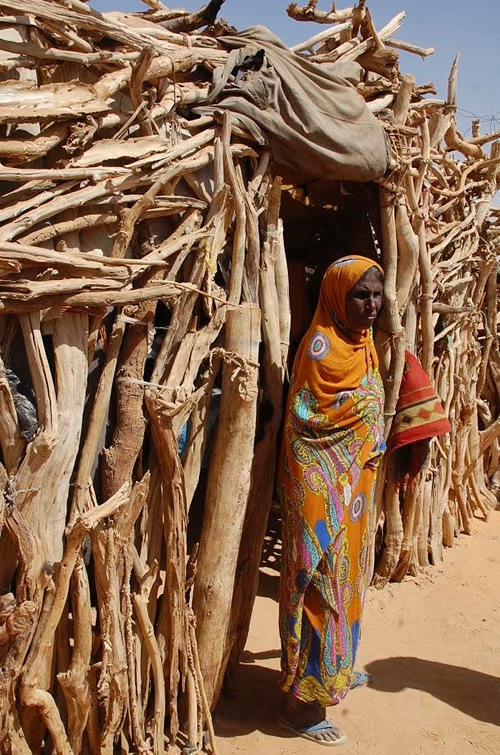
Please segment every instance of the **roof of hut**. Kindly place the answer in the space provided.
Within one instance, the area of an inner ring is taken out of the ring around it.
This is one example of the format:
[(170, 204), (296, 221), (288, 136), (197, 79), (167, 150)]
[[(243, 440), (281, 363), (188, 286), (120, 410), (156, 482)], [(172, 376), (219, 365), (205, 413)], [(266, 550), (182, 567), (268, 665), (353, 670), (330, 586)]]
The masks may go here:
[[(456, 67), (452, 73), (447, 100), (436, 99), (432, 84), (417, 85), (412, 77), (399, 74), (398, 50), (405, 50), (425, 57), (433, 51), (392, 39), (405, 20), (402, 12), (381, 29), (376, 30), (364, 1), (351, 9), (328, 12), (318, 11), (314, 2), (301, 8), (291, 4), (288, 13), (298, 20), (315, 20), (328, 27), (290, 50), (263, 26), (238, 33), (215, 19), (222, 3), (211, 2), (197, 13), (156, 8), (133, 14), (96, 12), (80, 1), (56, 3), (45, 0), (15, 0), (3, 4), (0, 37), (3, 98), (0, 104), (2, 178), (5, 184), (44, 180), (57, 182), (59, 199), (38, 217), (28, 205), (3, 231), (3, 241), (43, 239), (47, 234), (23, 233), (24, 225), (34, 229), (64, 208), (89, 206), (120, 196), (124, 210), (127, 194), (152, 192), (151, 202), (172, 174), (189, 176), (198, 161), (209, 158), (223, 113), (230, 115), (230, 132), (240, 140), (237, 155), (261, 154), (265, 146), (287, 183), (302, 185), (316, 179), (364, 181), (402, 175), (402, 169), (417, 164), (425, 146), (416, 138), (424, 121), (428, 126), (432, 149), (442, 149), (441, 159), (455, 162), (450, 151), (459, 150), (467, 159), (466, 175), (481, 185), (494, 166), (483, 149), (495, 135), (476, 135), (466, 142), (455, 129)], [(143, 200), (130, 215), (126, 231), (114, 235), (119, 225), (107, 219), (107, 236), (112, 237), (115, 256), (123, 254), (145, 207)], [(103, 228), (94, 217), (76, 229)], [(83, 179), (93, 183), (80, 197)], [(17, 194), (8, 194), (4, 202), (15, 203)], [(436, 166), (432, 169), (433, 183), (439, 183)]]

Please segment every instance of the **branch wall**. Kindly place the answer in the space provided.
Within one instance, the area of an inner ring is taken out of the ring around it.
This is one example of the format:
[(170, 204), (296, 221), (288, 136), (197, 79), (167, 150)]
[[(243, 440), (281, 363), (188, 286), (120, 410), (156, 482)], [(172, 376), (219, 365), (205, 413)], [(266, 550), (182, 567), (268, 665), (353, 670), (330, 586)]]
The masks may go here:
[[(215, 19), (222, 2), (211, 2), (197, 14), (169, 10), (157, 1), (143, 14), (99, 14), (80, 1), (5, 0), (0, 11), (0, 340), (0, 484), (0, 721), (3, 753), (54, 751), (62, 753), (162, 752), (201, 746), (205, 728), (216, 753), (211, 717), (227, 671), (234, 670), (246, 641), (273, 487), (290, 332), (290, 308), (282, 178), (269, 145), (260, 143), (228, 109), (202, 115), (193, 110), (210, 92), (212, 73), (229, 59), (222, 35), (235, 32)], [(357, 91), (386, 132), (390, 150), (389, 169), (371, 188), (377, 210), (369, 222), (386, 272), (384, 319), (377, 334), (386, 387), (388, 431), (396, 405), (405, 347), (420, 355), (450, 417), (453, 432), (433, 442), (430, 465), (405, 489), (403, 506), (389, 463), (381, 476), (373, 527), (374, 583), (380, 587), (438, 561), (460, 533), (470, 534), (473, 517), (486, 517), (497, 502), (491, 488), (498, 487), (500, 419), (497, 289), (500, 212), (491, 205), (499, 182), (500, 150), (494, 134), (463, 139), (455, 125), (457, 67), (452, 69), (446, 101), (398, 70), (398, 49), (425, 56), (431, 52), (394, 39), (404, 13), (377, 32), (364, 4), (330, 13), (291, 5), (289, 15), (325, 24), (325, 29), (293, 50), (321, 67), (358, 63)], [(287, 193), (301, 182), (287, 176)], [(332, 191), (343, 191), (342, 182), (331, 180)]]

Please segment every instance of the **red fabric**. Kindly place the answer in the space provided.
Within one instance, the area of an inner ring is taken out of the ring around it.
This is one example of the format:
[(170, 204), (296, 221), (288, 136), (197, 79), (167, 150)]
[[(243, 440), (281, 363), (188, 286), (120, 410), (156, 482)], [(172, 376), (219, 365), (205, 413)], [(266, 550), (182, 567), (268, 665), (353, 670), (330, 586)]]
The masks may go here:
[(432, 385), (429, 377), (416, 357), (408, 351), (405, 354), (405, 366), (395, 415), (388, 443), (388, 452), (392, 452), (405, 445), (444, 434), (451, 431), (451, 426), (440, 401)]

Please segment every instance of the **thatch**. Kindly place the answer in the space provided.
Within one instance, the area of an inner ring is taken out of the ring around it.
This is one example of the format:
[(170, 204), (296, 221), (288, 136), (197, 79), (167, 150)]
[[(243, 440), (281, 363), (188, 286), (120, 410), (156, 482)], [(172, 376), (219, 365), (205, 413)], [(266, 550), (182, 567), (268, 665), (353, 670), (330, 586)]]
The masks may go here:
[[(177, 741), (198, 748), (206, 724), (216, 750), (210, 719), (230, 657), (234, 666), (245, 644), (272, 492), (290, 326), (290, 315), (280, 173), (268, 146), (259, 144), (228, 112), (200, 117), (192, 110), (208, 93), (213, 69), (226, 63), (228, 52), (220, 38), (225, 26), (214, 21), (222, 2), (211, 2), (198, 14), (169, 10), (156, 0), (143, 15), (99, 14), (78, 0), (5, 0), (0, 11), (0, 146), (1, 392), (0, 720), (3, 752), (39, 752), (44, 744), (59, 753), (130, 751), (162, 753)], [(392, 39), (404, 19), (402, 13), (377, 33), (363, 1), (356, 8), (328, 13), (290, 5), (290, 15), (334, 25), (295, 48), (298, 54), (327, 67), (357, 60), (363, 70), (357, 89), (384, 126), (391, 144), (391, 170), (369, 191), (376, 204), (364, 212), (386, 271), (385, 312), (378, 338), (386, 382), (388, 430), (396, 403), (405, 344), (420, 354), (452, 421), (453, 433), (433, 443), (431, 464), (406, 491), (402, 510), (390, 467), (382, 473), (373, 531), (377, 545), (375, 579), (378, 586), (436, 562), (476, 515), (486, 516), (496, 501), (486, 485), (499, 466), (500, 405), (496, 291), (500, 215), (490, 205), (498, 184), (500, 153), (493, 134), (464, 140), (455, 128), (456, 68), (452, 72), (446, 101), (428, 98), (431, 88), (399, 73), (397, 49), (428, 55), (429, 51)], [(304, 190), (287, 174), (288, 199)], [(334, 182), (327, 190), (345, 201), (346, 188)], [(318, 186), (318, 211), (326, 212)]]

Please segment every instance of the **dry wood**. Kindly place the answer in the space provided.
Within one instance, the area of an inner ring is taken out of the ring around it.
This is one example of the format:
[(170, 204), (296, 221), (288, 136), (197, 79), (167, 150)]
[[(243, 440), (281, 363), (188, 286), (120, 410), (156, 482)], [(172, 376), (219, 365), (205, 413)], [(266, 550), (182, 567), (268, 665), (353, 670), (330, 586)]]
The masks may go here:
[(377, 568), (373, 583), (377, 588), (381, 588), (393, 577), (401, 555), (404, 533), (400, 510), (399, 489), (395, 476), (395, 470), (390, 459), (386, 469), (387, 475), (383, 495), (383, 509), (385, 516), (386, 533), (385, 538), (385, 549)]
[(325, 30), (317, 34), (301, 43), (295, 45), (290, 48), (293, 52), (300, 52), (306, 50), (312, 50), (317, 44), (334, 39), (340, 38), (341, 34), (351, 28), (351, 24), (347, 22), (342, 24), (336, 24), (333, 28)]
[[(229, 59), (222, 35), (229, 29), (214, 20), (223, 2), (214, 0), (195, 13), (168, 9), (158, 0), (148, 0), (146, 13), (99, 13), (79, 0), (5, 0), (0, 11), (2, 106), (0, 226), (0, 667), (0, 723), (3, 749), (24, 755), (48, 746), (59, 752), (164, 752), (180, 740), (199, 750), (207, 728), (213, 753), (217, 749), (211, 718), (226, 670), (235, 671), (247, 636), (268, 512), (271, 503), (282, 392), (290, 338), (290, 299), (285, 238), (288, 211), (270, 148), (256, 143), (227, 111), (200, 117), (193, 107), (207, 97), (211, 72)], [(404, 13), (377, 30), (365, 2), (342, 10), (312, 2), (288, 7), (290, 17), (330, 25), (294, 47), (295, 54), (340, 73), (344, 62), (357, 61), (366, 71), (356, 89), (386, 129), (391, 152), (390, 168), (376, 191), (333, 185), (342, 202), (370, 194), (367, 216), (386, 271), (385, 313), (376, 337), (386, 384), (387, 432), (396, 407), (405, 346), (420, 357), (450, 418), (453, 432), (432, 442), (428, 467), (399, 490), (390, 457), (381, 464), (372, 521), (374, 582), (399, 581), (439, 561), (461, 532), (471, 533), (473, 517), (488, 518), (500, 464), (500, 370), (496, 265), (500, 240), (500, 212), (490, 204), (500, 184), (498, 132), (463, 138), (456, 129), (458, 61), (452, 67), (446, 99), (439, 99), (433, 85), (399, 73), (397, 50), (427, 57), (433, 50), (395, 39)], [(22, 398), (36, 408), (37, 426), (23, 438)], [(333, 204), (321, 209), (348, 239), (353, 231)], [(23, 382), (26, 396), (18, 398), (8, 368)]]
[(163, 21), (163, 25), (171, 31), (182, 32), (188, 32), (193, 31), (203, 26), (212, 24), (215, 20), (225, 0), (211, 0), (207, 4), (198, 11), (194, 13), (180, 16), (171, 20), (167, 20)]
[(410, 296), (415, 285), (415, 278), (418, 265), (419, 253), (419, 247), (418, 238), (413, 230), (409, 220), (408, 209), (404, 201), (400, 201), (396, 206), (396, 231), (398, 246), (399, 258), (396, 279), (396, 293), (400, 316), (404, 314), (409, 303)]
[(387, 41), (387, 45), (396, 49), (411, 53), (416, 54), (423, 58), (427, 57), (435, 52), (435, 48), (430, 47), (428, 48), (423, 48), (414, 44), (392, 38)]
[(165, 584), (168, 599), (163, 601), (159, 622), (159, 644), (166, 676), (171, 734), (175, 738), (179, 728), (179, 715), (177, 707), (177, 697), (181, 680), (186, 678), (187, 668), (186, 648), (183, 641), (189, 631), (188, 607), (185, 600), (186, 580), (186, 546), (187, 506), (183, 481), (183, 472), (177, 450), (176, 436), (172, 426), (173, 414), (161, 399), (151, 391), (147, 391), (146, 396), (148, 411), (151, 419), (154, 445), (162, 471), (164, 490), (164, 532), (167, 556)]
[(79, 83), (43, 85), (35, 88), (28, 82), (11, 82), (2, 85), (3, 93), (9, 104), (0, 104), (0, 123), (17, 123), (19, 118), (19, 108), (23, 110), (23, 121), (27, 122), (71, 118), (77, 116), (102, 114), (108, 111), (109, 107), (104, 101), (99, 99), (94, 89), (89, 85)]
[(105, 504), (83, 515), (76, 520), (69, 535), (64, 555), (59, 568), (54, 586), (54, 594), (49, 610), (44, 618), (42, 630), (32, 646), (21, 681), (20, 694), (24, 705), (28, 707), (36, 707), (40, 712), (52, 736), (56, 748), (59, 752), (71, 754), (72, 750), (53, 697), (39, 685), (47, 657), (51, 654), (56, 629), (66, 602), (70, 581), (83, 540), (86, 534), (105, 518), (113, 515), (128, 501), (128, 491), (124, 488)]
[(62, 687), (68, 711), (68, 738), (73, 752), (80, 752), (83, 734), (87, 725), (91, 702), (90, 688), (88, 678), (92, 649), (92, 610), (88, 576), (83, 560), (80, 556), (76, 561), (71, 584), (71, 601), (74, 626), (74, 647), (70, 666), (67, 671), (58, 674), (58, 680)]
[(339, 11), (333, 10), (329, 12), (320, 11), (316, 9), (317, 2), (310, 2), (300, 8), (296, 3), (292, 3), (288, 6), (287, 11), (288, 15), (295, 20), (308, 22), (313, 21), (318, 23), (327, 24), (342, 22), (352, 17), (354, 9), (353, 7), (347, 8)]
[(286, 361), (282, 352), (279, 315), (280, 309), (276, 284), (276, 270), (279, 254), (279, 240), (277, 234), (279, 219), (281, 181), (277, 178), (270, 189), (267, 210), (267, 226), (265, 230), (260, 276), (259, 301), (262, 317), (262, 339), (264, 346), (264, 356), (261, 368), (262, 389), (261, 406), (266, 406), (266, 419), (261, 417), (260, 422), (263, 426), (261, 439), (256, 445), (253, 458), (252, 479), (243, 531), (253, 536), (242, 538), (238, 559), (238, 577), (235, 587), (232, 604), (228, 643), (231, 648), (233, 669), (239, 661), (246, 643), (254, 601), (257, 592), (260, 557), (273, 496), (275, 469), (273, 451), (276, 447), (281, 415), (282, 394)]
[(415, 82), (415, 78), (410, 75), (404, 75), (402, 78), (398, 94), (394, 104), (394, 123), (404, 125), (407, 119), (410, 103), (414, 88)]
[(381, 212), (383, 243), (383, 263), (385, 276), (384, 291), (384, 309), (382, 325), (383, 334), (379, 340), (380, 346), (384, 345), (384, 359), (383, 368), (386, 387), (385, 406), (384, 411), (386, 419), (386, 434), (389, 433), (395, 411), (404, 364), (404, 337), (400, 319), (396, 292), (397, 280), (397, 235), (395, 217), (395, 208), (393, 199), (385, 189), (381, 189)]
[(205, 505), (205, 518), (198, 559), (198, 569), (194, 590), (194, 609), (198, 619), (197, 636), (202, 671), (210, 707), (214, 705), (220, 692), (225, 668), (231, 648), (226, 642), (229, 629), (232, 598), (239, 547), (251, 482), (251, 462), (256, 419), (257, 387), (257, 360), (260, 337), (260, 314), (257, 305), (247, 304), (227, 312), (225, 350), (222, 373), (222, 399), (217, 432), (211, 458)]
[(1, 362), (0, 371), (0, 441), (2, 449), (3, 464), (7, 475), (15, 473), (25, 448), (25, 442), (22, 436), (14, 402), (9, 384), (4, 372), (5, 366)]
[(87, 494), (92, 469), (99, 446), (102, 430), (106, 420), (118, 356), (121, 346), (125, 330), (125, 323), (118, 313), (106, 349), (105, 363), (101, 374), (91, 415), (84, 445), (81, 451), (74, 489), (74, 496), (72, 506), (72, 517), (76, 516), (78, 512), (84, 512), (87, 506), (88, 492)]
[(68, 126), (63, 123), (49, 126), (38, 134), (34, 136), (23, 136), (19, 138), (12, 136), (7, 139), (0, 138), (0, 158), (8, 160), (17, 160), (21, 163), (29, 162), (41, 158), (53, 149), (61, 144), (68, 137)]
[(143, 412), (144, 387), (133, 380), (142, 378), (149, 347), (149, 332), (154, 318), (155, 302), (146, 301), (133, 308), (125, 308), (123, 314), (124, 318), (130, 318), (120, 357), (122, 362), (117, 366), (116, 391), (116, 424), (111, 445), (104, 450), (103, 467), (103, 489), (105, 496), (110, 497), (128, 480), (132, 479), (133, 468), (143, 444), (146, 423)]

